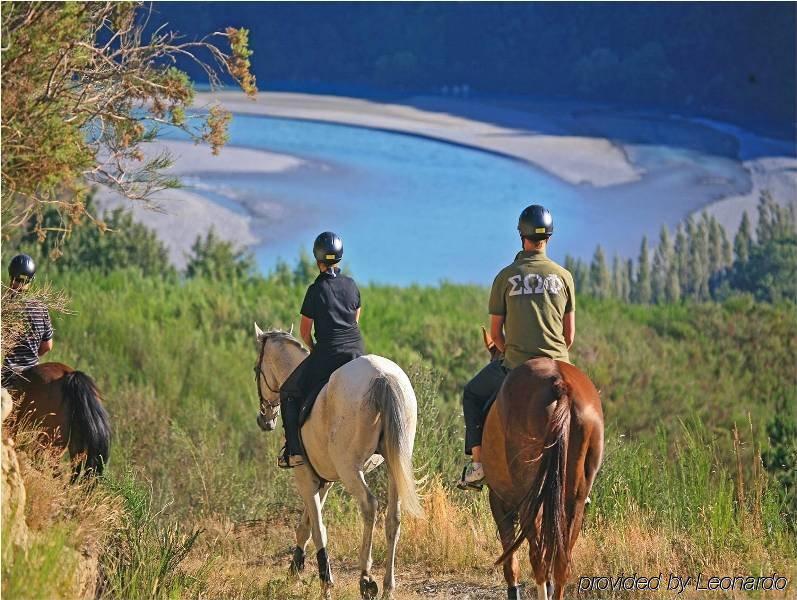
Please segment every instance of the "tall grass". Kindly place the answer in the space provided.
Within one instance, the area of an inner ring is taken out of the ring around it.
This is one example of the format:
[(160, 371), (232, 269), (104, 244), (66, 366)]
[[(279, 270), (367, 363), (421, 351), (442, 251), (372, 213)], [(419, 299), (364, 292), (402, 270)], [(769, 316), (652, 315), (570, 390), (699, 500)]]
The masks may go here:
[[(116, 437), (103, 490), (124, 505), (122, 522), (104, 545), (105, 594), (112, 597), (195, 596), (234, 598), (305, 598), (312, 588), (286, 580), (284, 570), (300, 508), (290, 476), (275, 466), (280, 433), (265, 434), (256, 427), (257, 398), (251, 369), (256, 357), (252, 324), (287, 327), (295, 321), (304, 289), (265, 280), (230, 285), (199, 279), (175, 284), (123, 270), (104, 277), (86, 272), (60, 276), (52, 284), (70, 291), (73, 315), (55, 316), (55, 351), (48, 356), (86, 371), (97, 380), (112, 417)], [(797, 538), (783, 524), (781, 504), (760, 466), (758, 450), (766, 444), (762, 426), (779, 400), (797, 407), (794, 361), (797, 319), (792, 306), (764, 305), (735, 300), (722, 305), (639, 307), (584, 299), (578, 307), (578, 336), (572, 358), (601, 388), (607, 425), (605, 464), (598, 476), (577, 556), (580, 572), (632, 572), (676, 566), (685, 569), (732, 567), (756, 572), (774, 567), (795, 573)], [(368, 350), (396, 360), (410, 374), (420, 405), (415, 457), (428, 519), (404, 521), (399, 559), (400, 573), (416, 569), (433, 576), (444, 574), (501, 585), (491, 562), (500, 553), (485, 494), (465, 494), (452, 487), (462, 465), (463, 430), (459, 395), (463, 384), (487, 360), (478, 329), (485, 320), (486, 290), (473, 286), (442, 285), (436, 288), (363, 287), (363, 330)], [(331, 555), (346, 568), (355, 568), (361, 531), (356, 504), (337, 488), (326, 506)], [(384, 472), (370, 477), (378, 496), (385, 498)], [(376, 536), (376, 564), (385, 557), (382, 536)], [(753, 423), (734, 439), (734, 423)], [(17, 566), (7, 574), (18, 580)]]

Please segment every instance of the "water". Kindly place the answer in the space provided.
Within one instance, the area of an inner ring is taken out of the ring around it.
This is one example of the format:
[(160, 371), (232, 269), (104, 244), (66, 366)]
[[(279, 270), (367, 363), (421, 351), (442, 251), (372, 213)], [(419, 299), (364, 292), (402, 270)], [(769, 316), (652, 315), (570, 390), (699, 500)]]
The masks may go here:
[(317, 232), (335, 230), (345, 241), (345, 262), (359, 280), (401, 285), (446, 281), (489, 284), (499, 269), (511, 261), (519, 248), (516, 226), (518, 213), (528, 204), (542, 203), (553, 212), (556, 229), (548, 254), (561, 263), (567, 253), (589, 259), (599, 242), (610, 256), (616, 252), (626, 257), (636, 253), (642, 234), (654, 237), (663, 223), (674, 225), (698, 205), (749, 188), (749, 179), (738, 161), (677, 148), (644, 145), (627, 147), (646, 174), (642, 181), (604, 188), (570, 185), (528, 164), (468, 148), (411, 136), (339, 125), (283, 119), (236, 115), (230, 129), (230, 144), (297, 156), (306, 162), (302, 167), (280, 174), (192, 174), (186, 181), (199, 193), (231, 209), (251, 215), (253, 228), (261, 243), (254, 249), (260, 267), (267, 272), (281, 259), (293, 264), (301, 249), (309, 249)]

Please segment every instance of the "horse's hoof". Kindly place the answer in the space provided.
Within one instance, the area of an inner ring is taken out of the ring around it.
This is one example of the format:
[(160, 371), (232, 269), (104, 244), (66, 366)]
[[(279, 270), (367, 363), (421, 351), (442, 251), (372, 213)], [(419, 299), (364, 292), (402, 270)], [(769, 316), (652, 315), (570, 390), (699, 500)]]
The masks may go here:
[(303, 549), (297, 546), (294, 549), (289, 569), (290, 574), (295, 577), (299, 575), (304, 570), (305, 566), (305, 553)]
[(330, 581), (331, 582), (322, 582), (321, 586), (322, 588), (322, 594), (325, 600), (331, 600), (332, 596), (332, 588), (334, 587), (334, 583)]
[(360, 593), (363, 600), (373, 600), (377, 597), (378, 593), (378, 586), (377, 582), (370, 577), (363, 576), (360, 580)]

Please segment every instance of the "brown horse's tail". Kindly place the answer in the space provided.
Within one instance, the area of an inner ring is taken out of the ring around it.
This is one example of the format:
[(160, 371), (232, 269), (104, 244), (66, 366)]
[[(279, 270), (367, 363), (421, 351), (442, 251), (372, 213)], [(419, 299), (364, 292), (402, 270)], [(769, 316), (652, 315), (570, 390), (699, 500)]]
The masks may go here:
[(74, 457), (84, 455), (83, 460), (75, 467), (74, 479), (83, 472), (89, 475), (100, 475), (108, 462), (110, 450), (111, 431), (108, 415), (101, 402), (100, 394), (93, 380), (82, 371), (73, 371), (63, 376), (63, 394), (69, 430), (68, 434), (70, 455)]
[[(530, 489), (518, 507), (519, 530), (513, 544), (496, 560), (496, 565), (503, 563), (518, 549), (525, 539), (529, 539), (533, 563), (543, 567), (547, 580), (551, 579), (554, 564), (563, 562), (563, 571), (569, 564), (569, 525), (567, 521), (564, 498), (564, 490), (566, 479), (567, 451), (569, 440), (572, 402), (569, 396), (569, 385), (558, 375), (551, 380), (552, 388), (557, 404), (549, 420), (546, 432), (538, 470)], [(542, 510), (540, 528), (537, 518)]]

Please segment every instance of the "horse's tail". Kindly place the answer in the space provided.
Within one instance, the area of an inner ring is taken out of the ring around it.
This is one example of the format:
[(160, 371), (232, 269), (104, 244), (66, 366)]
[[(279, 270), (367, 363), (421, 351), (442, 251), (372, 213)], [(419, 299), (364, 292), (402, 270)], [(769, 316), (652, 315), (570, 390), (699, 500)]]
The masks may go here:
[(74, 457), (85, 453), (85, 459), (76, 468), (76, 477), (83, 469), (87, 474), (96, 475), (101, 474), (109, 458), (111, 431), (108, 414), (102, 405), (99, 392), (93, 380), (82, 371), (72, 371), (63, 376), (63, 394), (69, 430), (68, 434), (70, 454)]
[[(557, 404), (548, 422), (539, 467), (530, 489), (518, 507), (519, 531), (511, 546), (496, 560), (496, 566), (509, 559), (527, 537), (530, 543), (533, 563), (542, 565), (549, 581), (555, 563), (561, 563), (562, 570), (566, 570), (570, 562), (569, 547), (570, 532), (565, 509), (564, 488), (566, 481), (567, 452), (569, 441), (572, 403), (569, 386), (558, 374), (550, 382)], [(537, 519), (542, 509), (541, 526), (538, 528)]]
[(400, 383), (394, 375), (382, 373), (373, 380), (367, 394), (368, 402), (382, 415), (383, 427), (382, 433), (384, 453), (391, 479), (396, 488), (403, 507), (408, 513), (417, 516), (422, 516), (423, 512), (417, 492), (412, 464), (412, 452), (414, 443), (413, 434), (407, 429), (403, 412), (403, 394)]

